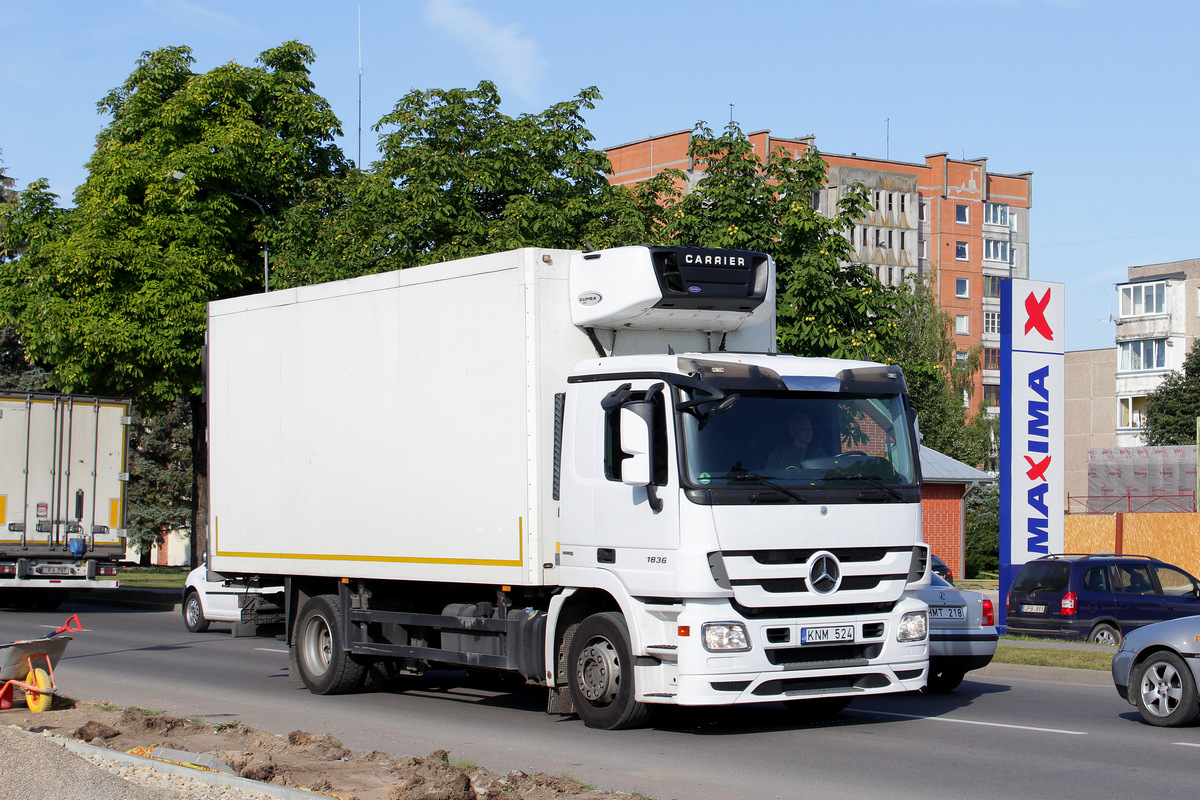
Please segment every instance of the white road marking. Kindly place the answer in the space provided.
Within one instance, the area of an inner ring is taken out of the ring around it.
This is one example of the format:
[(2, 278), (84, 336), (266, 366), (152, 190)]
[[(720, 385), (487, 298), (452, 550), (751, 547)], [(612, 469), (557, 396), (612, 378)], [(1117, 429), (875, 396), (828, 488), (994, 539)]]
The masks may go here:
[(920, 720), (925, 720), (1002, 728), (1039, 732), (1056, 733), (1068, 735), (1087, 735), (1088, 732), (999, 723), (934, 716), (905, 714), (892, 712), (856, 710), (852, 712), (848, 711), (844, 713), (870, 714)]
[(1200, 748), (1200, 743), (1186, 742), (1175, 742), (1171, 744), (1180, 746), (1191, 747), (1196, 747)]
[(283, 653), (285, 654), (289, 652), (287, 649), (265, 648), (253, 648), (257, 651), (276, 653)]

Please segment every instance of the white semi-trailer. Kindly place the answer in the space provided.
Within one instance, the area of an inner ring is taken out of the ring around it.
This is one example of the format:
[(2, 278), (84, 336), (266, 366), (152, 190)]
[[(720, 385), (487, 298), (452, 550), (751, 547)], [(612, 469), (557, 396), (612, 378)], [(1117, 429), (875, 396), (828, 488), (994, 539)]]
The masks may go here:
[(108, 578), (115, 577), (126, 550), (125, 518), (128, 428), (131, 416), (130, 402), (122, 399), (0, 391), (0, 602), (54, 609), (72, 592), (117, 584)]
[(922, 541), (917, 447), (903, 377), (896, 366), (774, 355), (774, 264), (766, 254), (678, 247), (635, 247), (592, 252), (527, 249), (211, 303), (207, 350), (210, 468), (209, 567), (237, 586), (281, 585), (293, 675), (318, 694), (357, 691), (388, 674), (448, 665), (513, 673), (550, 689), (548, 711), (577, 713), (590, 727), (619, 728), (641, 724), (654, 704), (705, 705), (783, 701), (816, 713), (834, 712), (858, 695), (918, 689), (927, 681), (927, 611), (912, 592), (928, 584), (928, 550)]

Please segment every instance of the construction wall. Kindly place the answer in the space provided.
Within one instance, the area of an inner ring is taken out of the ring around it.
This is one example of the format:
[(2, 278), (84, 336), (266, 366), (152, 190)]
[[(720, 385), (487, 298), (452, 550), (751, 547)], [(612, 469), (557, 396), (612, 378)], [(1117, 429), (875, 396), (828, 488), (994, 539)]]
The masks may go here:
[(1124, 513), (1108, 515), (1092, 514), (1088, 515), (1072, 514), (1065, 517), (1064, 548), (1067, 553), (1090, 553), (1113, 552), (1152, 556), (1180, 567), (1195, 576), (1200, 576), (1200, 513)]
[(1196, 511), (1195, 496), (1197, 473), (1197, 446), (1088, 448), (1088, 483), (1086, 508), (1080, 508), (1073, 497), (1069, 510), (1074, 513), (1096, 513)]

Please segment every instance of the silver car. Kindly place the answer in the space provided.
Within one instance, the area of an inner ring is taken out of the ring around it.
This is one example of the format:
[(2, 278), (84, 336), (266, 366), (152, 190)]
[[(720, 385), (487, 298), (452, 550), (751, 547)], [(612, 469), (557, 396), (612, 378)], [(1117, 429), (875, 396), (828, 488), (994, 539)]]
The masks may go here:
[(1200, 679), (1200, 616), (1188, 616), (1147, 625), (1127, 634), (1112, 661), (1111, 668), (1114, 684), (1119, 695), (1137, 708), (1144, 721), (1152, 725), (1176, 727), (1192, 723), (1200, 713), (1197, 690)]
[(917, 592), (918, 597), (929, 606), (930, 634), (930, 666), (926, 691), (945, 692), (954, 690), (961, 682), (968, 671), (984, 667), (990, 663), (996, 651), (998, 636), (995, 628), (994, 607), (990, 599), (981, 592), (956, 588), (935, 573), (930, 587)]

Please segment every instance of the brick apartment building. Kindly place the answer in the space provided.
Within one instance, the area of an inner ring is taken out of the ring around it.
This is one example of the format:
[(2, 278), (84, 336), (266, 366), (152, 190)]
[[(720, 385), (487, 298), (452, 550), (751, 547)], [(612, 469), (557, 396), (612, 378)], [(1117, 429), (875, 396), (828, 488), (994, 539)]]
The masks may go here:
[[(960, 359), (976, 346), (982, 347), (982, 370), (977, 376), (973, 408), (983, 399), (995, 406), (999, 402), (1000, 279), (1029, 277), (1029, 213), (1032, 203), (1032, 173), (1008, 174), (988, 173), (986, 157), (960, 161), (942, 153), (927, 156), (922, 164), (821, 152), (829, 166), (827, 184), (819, 199), (819, 210), (826, 213), (835, 208), (842, 194), (857, 181), (867, 189), (874, 209), (850, 234), (858, 261), (871, 267), (883, 283), (896, 286), (912, 274), (931, 275), (938, 304), (951, 316)], [(612, 184), (630, 184), (645, 180), (669, 167), (684, 171), (690, 188), (702, 177), (687, 157), (691, 131), (682, 131), (608, 148), (607, 152), (613, 166)], [(768, 130), (747, 135), (759, 157), (781, 147), (797, 158), (816, 144), (813, 136), (791, 139), (773, 138)]]

